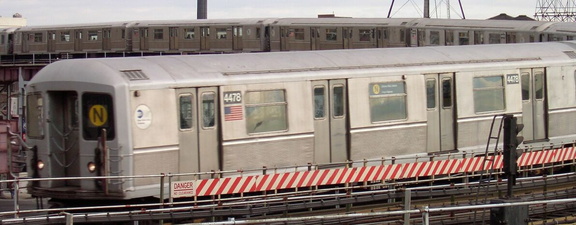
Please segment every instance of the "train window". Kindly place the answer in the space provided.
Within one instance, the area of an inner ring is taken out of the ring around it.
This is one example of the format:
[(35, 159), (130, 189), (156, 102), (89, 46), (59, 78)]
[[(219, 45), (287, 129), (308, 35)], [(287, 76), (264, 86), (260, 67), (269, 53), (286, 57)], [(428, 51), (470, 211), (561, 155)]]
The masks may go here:
[(385, 27), (382, 31), (382, 36), (381, 34), (382, 39), (387, 40), (389, 37), (389, 30), (386, 28)]
[(317, 119), (321, 119), (325, 118), (325, 110), (326, 112), (325, 103), (325, 87), (323, 86), (317, 86), (319, 87), (314, 87), (314, 118)]
[(52, 32), (53, 33), (49, 33), (49, 36), (50, 40), (56, 40), (56, 34)]
[(469, 33), (467, 32), (458, 32), (459, 38), (459, 45), (469, 45)]
[(260, 39), (261, 33), (261, 28), (256, 28), (256, 32), (255, 36), (256, 34), (256, 39)]
[(43, 37), (41, 36), (43, 36), (42, 33), (34, 33), (34, 42), (42, 42)]
[(169, 33), (170, 37), (178, 37), (178, 28), (176, 27), (170, 27), (169, 29), (170, 35)]
[(538, 72), (534, 74), (534, 86), (535, 90), (534, 91), (535, 95), (535, 99), (541, 100), (544, 99), (544, 75), (542, 72)]
[(98, 39), (98, 32), (96, 31), (88, 31), (88, 40), (93, 41), (97, 41)]
[(430, 45), (435, 46), (440, 45), (440, 32), (438, 31), (430, 31)]
[(521, 78), (522, 96), (522, 100), (530, 100), (530, 77), (529, 73), (522, 73)]
[(66, 32), (62, 32), (61, 35), (61, 42), (69, 42), (70, 40), (70, 32), (68, 31)]
[(305, 33), (303, 28), (295, 28), (294, 31), (294, 36), (295, 40), (305, 40)]
[(444, 78), (442, 81), (442, 107), (445, 108), (451, 108), (453, 100), (452, 99), (452, 79), (450, 78)]
[(109, 29), (105, 29), (105, 31), (104, 29), (102, 33), (103, 33), (102, 37), (103, 35), (103, 38), (107, 38), (107, 39), (111, 38), (111, 31)]
[(516, 43), (516, 34), (514, 33), (507, 33), (506, 38), (506, 42), (509, 43)]
[(287, 110), (287, 104), (284, 90), (267, 90), (263, 91), (252, 91), (246, 92), (246, 126), (248, 134), (257, 133), (279, 131), (284, 131), (288, 129)]
[(165, 30), (161, 29), (154, 29), (153, 34), (155, 36), (153, 36), (155, 40), (163, 40), (163, 31)]
[(82, 95), (82, 99), (83, 136), (85, 140), (95, 140), (99, 139), (103, 128), (107, 130), (107, 140), (114, 139), (115, 135), (114, 124), (114, 112), (112, 98), (110, 95), (104, 94), (90, 93), (86, 93)]
[(185, 28), (184, 31), (185, 35), (185, 39), (194, 39), (195, 37), (195, 29), (193, 28)]
[(27, 128), (26, 133), (28, 137), (36, 139), (42, 139), (44, 135), (44, 131), (43, 126), (44, 123), (43, 118), (43, 101), (42, 96), (38, 93), (32, 93), (27, 96), (27, 116), (26, 114), (27, 124), (26, 123)]
[(333, 89), (333, 117), (341, 117), (345, 115), (344, 104), (344, 87), (342, 86), (334, 86)]
[(370, 106), (371, 122), (377, 122), (394, 120), (405, 119), (407, 118), (406, 101), (407, 96), (404, 82), (391, 82), (387, 83), (373, 83), (369, 85), (370, 95), (369, 104)]
[[(574, 40), (574, 36), (567, 36), (566, 39), (567, 40), (569, 41)], [(532, 42), (533, 42), (533, 41), (532, 40)]]
[(484, 33), (481, 31), (474, 31), (474, 44), (484, 44)]
[(216, 28), (216, 31), (217, 39), (226, 39), (227, 37), (227, 29), (225, 28)]
[(210, 128), (215, 126), (215, 94), (213, 93), (204, 93), (202, 96), (202, 110), (203, 128)]
[(179, 107), (180, 129), (182, 130), (191, 129), (193, 126), (193, 107), (192, 102), (193, 96), (188, 94), (189, 95), (181, 95), (179, 98)]
[(371, 41), (372, 34), (372, 30), (368, 29), (360, 29), (359, 32), (359, 41)]
[(404, 29), (400, 29), (400, 42), (404, 43), (406, 40), (406, 36), (405, 31)]
[(445, 33), (445, 39), (446, 45), (454, 45), (454, 31), (450, 30), (446, 30)]
[(494, 33), (490, 33), (489, 36), (489, 44), (500, 44), (501, 42), (501, 34)]
[(430, 109), (435, 109), (436, 107), (436, 79), (427, 79), (426, 82), (426, 88), (427, 104), (427, 108)]
[(5, 35), (1, 35), (0, 38), (0, 44), (2, 44), (2, 46), (5, 42)]
[(336, 41), (337, 39), (337, 29), (333, 28), (330, 28), (325, 30), (326, 32), (326, 40), (331, 41)]
[(233, 36), (234, 34), (234, 37), (242, 37), (243, 35), (243, 28), (241, 27), (234, 27), (233, 32), (234, 32)]
[(124, 39), (125, 39), (126, 34), (126, 30), (125, 29), (121, 29), (121, 38)]
[(140, 34), (141, 38), (148, 38), (148, 28), (141, 28), (140, 30)]
[(488, 77), (477, 77), (473, 78), (473, 84), (474, 100), (475, 112), (479, 113), (482, 112), (499, 111), (504, 110), (505, 105), (504, 92), (503, 76), (490, 76)]

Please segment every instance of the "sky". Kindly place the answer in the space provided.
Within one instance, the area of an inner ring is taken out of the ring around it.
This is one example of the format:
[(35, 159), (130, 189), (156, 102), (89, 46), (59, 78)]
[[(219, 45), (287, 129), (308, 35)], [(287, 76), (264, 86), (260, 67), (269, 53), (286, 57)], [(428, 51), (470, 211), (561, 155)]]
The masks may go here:
[[(197, 0), (0, 0), (0, 17), (10, 17), (17, 12), (27, 19), (29, 26), (42, 25), (91, 23), (140, 20), (169, 20), (196, 19), (197, 5)], [(208, 0), (208, 19), (233, 18), (267, 18), (286, 17), (313, 18), (320, 14), (333, 14), (344, 17), (371, 18), (386, 17), (388, 13), (392, 0)], [(537, 0), (461, 0), (464, 9), (464, 13), (467, 19), (485, 19), (503, 13), (513, 16), (526, 15), (533, 17), (536, 8)], [(392, 16), (393, 18), (422, 17), (423, 0), (395, 0)], [(451, 8), (450, 13), (451, 18), (462, 18), (458, 4), (458, 0), (430, 0), (432, 18), (447, 18), (447, 7), (446, 2), (450, 1)]]

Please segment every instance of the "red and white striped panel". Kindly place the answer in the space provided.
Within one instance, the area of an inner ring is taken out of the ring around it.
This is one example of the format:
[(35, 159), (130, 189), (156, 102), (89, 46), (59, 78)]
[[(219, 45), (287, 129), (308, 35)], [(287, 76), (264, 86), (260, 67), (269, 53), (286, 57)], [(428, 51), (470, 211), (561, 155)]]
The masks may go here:
[(227, 194), (249, 192), (254, 192), (254, 185), (256, 180), (256, 176), (247, 176), (245, 177), (217, 178), (215, 179), (200, 180), (195, 182), (196, 192), (196, 196), (202, 196), (223, 194)]
[(574, 147), (570, 147), (568, 148), (564, 148), (555, 150), (555, 155), (553, 161), (554, 162), (559, 162), (568, 160), (572, 160), (576, 159), (576, 151)]
[[(424, 176), (443, 175), (462, 172), (473, 172), (491, 169), (499, 169), (503, 167), (503, 155), (494, 156), (444, 160), (387, 165), (307, 171), (288, 173), (274, 174), (240, 177), (213, 179), (195, 181), (196, 195), (200, 196), (274, 190), (327, 185), (343, 184), (353, 182), (379, 181), (419, 177)], [(537, 164), (570, 160), (576, 159), (576, 150), (572, 147), (568, 148), (524, 153), (518, 160), (519, 166), (527, 166)]]

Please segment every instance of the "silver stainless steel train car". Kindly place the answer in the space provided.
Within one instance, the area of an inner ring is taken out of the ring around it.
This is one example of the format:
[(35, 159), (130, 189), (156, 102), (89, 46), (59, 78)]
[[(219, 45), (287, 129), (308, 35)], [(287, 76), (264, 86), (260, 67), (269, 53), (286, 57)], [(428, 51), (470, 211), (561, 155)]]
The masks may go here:
[[(345, 50), (214, 55), (64, 60), (46, 66), (27, 85), (27, 111), (28, 145), (34, 146), (29, 163), (29, 173), (36, 177), (84, 177), (118, 175), (136, 175), (241, 169), (337, 162), (394, 156), (465, 151), (484, 151), (493, 116), (502, 113), (515, 114), (523, 121), (525, 142), (533, 146), (547, 146), (560, 143), (572, 143), (576, 138), (576, 93), (576, 41), (526, 44)], [(96, 182), (88, 180), (46, 181), (34, 182), (30, 188), (32, 195), (65, 199), (69, 198), (128, 199), (154, 195), (158, 187), (157, 180), (127, 180), (123, 182)]]
[(535, 42), (573, 40), (576, 33), (576, 25), (572, 23), (528, 21), (485, 20), (416, 19), (412, 18), (401, 19), (391, 18), (274, 18), (272, 19), (239, 19), (160, 21), (138, 21), (107, 23), (27, 27), (0, 31), (2, 54), (11, 56), (50, 55), (50, 59), (63, 58), (77, 58), (161, 54), (186, 54), (236, 52), (253, 52), (346, 49), (444, 45), (464, 45)]

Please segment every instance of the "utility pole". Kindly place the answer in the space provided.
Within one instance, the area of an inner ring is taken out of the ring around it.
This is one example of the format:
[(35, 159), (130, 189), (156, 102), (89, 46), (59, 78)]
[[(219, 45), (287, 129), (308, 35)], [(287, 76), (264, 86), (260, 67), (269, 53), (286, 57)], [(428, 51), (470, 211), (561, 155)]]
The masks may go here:
[(197, 19), (207, 19), (207, 0), (197, 0)]
[[(423, 18), (430, 18), (430, 0), (423, 0), (424, 2)], [(449, 19), (450, 17), (450, 11), (451, 9), (450, 4), (450, 0), (441, 0), (441, 2), (445, 1), (447, 6), (447, 13)], [(395, 0), (392, 0), (388, 13), (387, 18), (391, 18), (392, 14), (392, 10), (394, 6)], [(465, 16), (461, 0), (458, 0), (461, 13), (462, 13), (462, 19), (465, 19)], [(409, 1), (412, 2), (415, 0), (406, 0), (407, 3)], [(437, 11), (438, 7), (437, 4), (436, 6), (435, 4), (435, 8)], [(438, 13), (436, 11), (437, 17), (438, 15)], [(575, 1), (576, 1), (576, 0), (572, 0)]]

